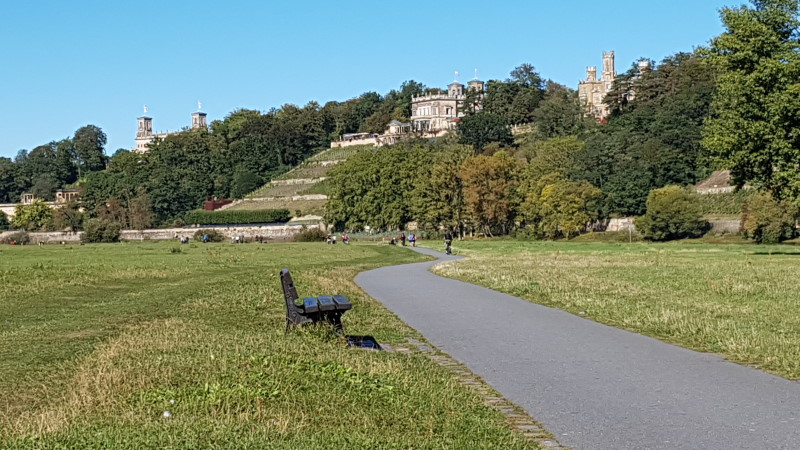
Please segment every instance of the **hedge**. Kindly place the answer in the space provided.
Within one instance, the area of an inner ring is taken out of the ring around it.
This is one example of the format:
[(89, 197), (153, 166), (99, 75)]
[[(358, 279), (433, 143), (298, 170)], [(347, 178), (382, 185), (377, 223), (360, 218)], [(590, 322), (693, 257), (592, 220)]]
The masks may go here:
[(264, 210), (230, 210), (216, 211), (196, 210), (190, 211), (185, 214), (185, 222), (188, 224), (213, 225), (249, 224), (262, 223), (289, 222), (291, 215), (287, 209), (268, 209)]

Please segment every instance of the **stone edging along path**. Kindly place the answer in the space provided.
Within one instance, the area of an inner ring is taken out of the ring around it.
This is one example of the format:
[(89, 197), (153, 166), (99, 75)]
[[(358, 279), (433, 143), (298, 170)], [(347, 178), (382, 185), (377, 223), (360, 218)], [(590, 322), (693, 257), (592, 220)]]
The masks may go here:
[(556, 439), (520, 407), (500, 396), (494, 391), (482, 380), (465, 366), (440, 351), (414, 339), (409, 339), (408, 343), (411, 348), (404, 346), (397, 346), (392, 350), (401, 353), (412, 353), (416, 351), (421, 353), (443, 367), (457, 374), (461, 383), (477, 391), (488, 405), (500, 411), (506, 418), (511, 426), (524, 437), (529, 440), (537, 443), (544, 448), (558, 450), (567, 450), (568, 448), (560, 445)]
[(364, 272), (355, 278), (357, 284), (423, 335), (433, 345), (473, 372), (501, 395), (521, 407), (557, 437), (560, 444), (578, 449), (800, 449), (800, 384), (727, 361), (716, 355), (696, 352), (592, 321), (479, 286), (433, 275), (428, 269), (437, 263), (457, 259), (431, 250), (418, 248), (414, 250), (440, 258), (436, 261), (386, 267)]

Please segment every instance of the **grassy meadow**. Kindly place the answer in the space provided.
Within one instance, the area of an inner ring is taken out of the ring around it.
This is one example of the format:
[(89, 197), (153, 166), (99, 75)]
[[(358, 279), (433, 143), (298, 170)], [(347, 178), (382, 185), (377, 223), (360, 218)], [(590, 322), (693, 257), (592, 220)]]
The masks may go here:
[(307, 328), (284, 335), (285, 309), (277, 272), (286, 265), (291, 268), (300, 295), (343, 293), (354, 303), (354, 309), (342, 317), (348, 334), (371, 334), (383, 343), (398, 344), (417, 334), (351, 282), (357, 272), (383, 265), (420, 261), (423, 257), (398, 247), (373, 245), (275, 244), (256, 245), (151, 243), (147, 242), (76, 246), (1, 246), (0, 256), (0, 448), (289, 448), (504, 448), (537, 448), (510, 429), (502, 413), (485, 405), (477, 392), (459, 383), (457, 376), (418, 353), (383, 352), (349, 349), (328, 331)]
[[(434, 267), (434, 273), (482, 285), (541, 304), (562, 309), (595, 321), (647, 335), (692, 349), (720, 354), (732, 361), (750, 365), (789, 379), (800, 379), (800, 248), (792, 246), (714, 245), (699, 243), (589, 243), (492, 240), (454, 242), (455, 253), (469, 257)], [(428, 245), (440, 250), (441, 243), (430, 241)]]

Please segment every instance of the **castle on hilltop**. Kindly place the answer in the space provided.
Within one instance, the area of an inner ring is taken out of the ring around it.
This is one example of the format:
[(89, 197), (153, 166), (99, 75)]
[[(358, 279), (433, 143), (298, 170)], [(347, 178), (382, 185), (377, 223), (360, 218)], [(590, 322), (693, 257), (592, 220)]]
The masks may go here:
[(586, 70), (587, 74), (586, 80), (580, 81), (578, 88), (580, 102), (586, 116), (591, 116), (598, 120), (604, 120), (609, 114), (609, 109), (603, 100), (610, 91), (617, 76), (615, 69), (615, 55), (614, 51), (603, 52), (603, 64), (602, 79), (597, 79), (597, 66), (588, 66)]
[[(162, 139), (172, 134), (177, 133), (181, 131), (172, 131), (153, 133), (153, 119), (147, 115), (147, 105), (144, 108), (144, 115), (137, 119), (138, 125), (135, 140), (135, 146), (132, 151), (140, 153), (144, 153), (149, 151), (149, 145), (157, 138)], [(198, 111), (191, 114), (192, 120), (191, 125), (191, 129), (207, 129), (206, 113), (201, 111), (202, 107), (202, 103), (198, 101)]]
[(484, 90), (484, 82), (478, 79), (477, 75), (465, 85), (456, 80), (447, 86), (447, 91), (433, 94), (426, 94), (412, 97), (410, 124), (392, 120), (383, 134), (363, 133), (353, 133), (342, 135), (340, 140), (331, 142), (331, 148), (344, 147), (355, 145), (372, 145), (376, 146), (391, 145), (396, 143), (403, 139), (414, 136), (426, 138), (439, 137), (455, 129), (460, 119), (466, 115), (468, 94), (471, 90), (476, 93), (473, 99), (476, 103), (474, 107), (477, 112), (481, 109), (480, 103), (482, 99)]
[(443, 94), (423, 95), (412, 98), (411, 119), (411, 127), (413, 131), (422, 132), (433, 132), (448, 131), (454, 129), (459, 121), (466, 113), (465, 104), (467, 97), (466, 93), (470, 90), (482, 94), (484, 90), (484, 82), (476, 78), (468, 82), (465, 91), (465, 85), (455, 80), (447, 86), (447, 92)]

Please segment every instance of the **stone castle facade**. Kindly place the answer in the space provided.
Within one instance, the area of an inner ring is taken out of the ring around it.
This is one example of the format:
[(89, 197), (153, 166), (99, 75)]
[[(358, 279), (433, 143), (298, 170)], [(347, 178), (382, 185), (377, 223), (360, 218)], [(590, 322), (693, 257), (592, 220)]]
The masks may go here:
[[(131, 151), (142, 153), (148, 152), (150, 144), (156, 139), (161, 139), (180, 131), (153, 133), (153, 119), (147, 115), (147, 107), (145, 107), (145, 114), (137, 119), (137, 130), (135, 140), (135, 146)], [(205, 112), (200, 111), (202, 105), (198, 103), (198, 111), (192, 114), (191, 129), (207, 129), (207, 121)]]
[(597, 66), (588, 66), (586, 79), (578, 83), (579, 98), (585, 115), (589, 117), (593, 117), (598, 120), (605, 120), (609, 114), (609, 108), (604, 102), (605, 97), (611, 90), (617, 75), (615, 68), (615, 55), (614, 51), (603, 52), (603, 64), (602, 79), (597, 79)]
[(448, 87), (446, 94), (425, 95), (412, 98), (411, 123), (411, 130), (417, 132), (428, 132), (449, 131), (455, 129), (460, 118), (466, 114), (465, 104), (468, 90), (476, 91), (480, 96), (484, 90), (484, 82), (476, 78), (468, 82), (467, 86), (457, 81), (452, 82)]

